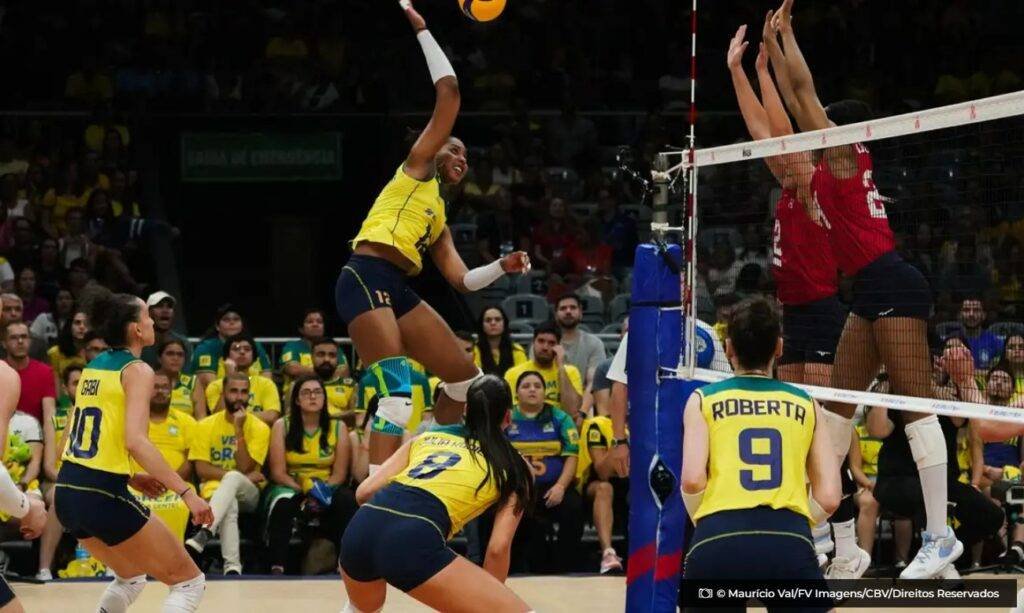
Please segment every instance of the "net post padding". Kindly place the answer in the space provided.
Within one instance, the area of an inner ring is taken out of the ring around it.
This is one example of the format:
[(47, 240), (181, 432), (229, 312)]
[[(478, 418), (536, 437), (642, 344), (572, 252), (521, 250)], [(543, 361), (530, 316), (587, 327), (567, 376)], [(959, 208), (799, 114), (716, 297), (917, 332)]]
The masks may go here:
[[(678, 368), (682, 349), (679, 263), (682, 259), (679, 245), (642, 244), (636, 250), (627, 352), (630, 442), (629, 535), (629, 557), (627, 581), (627, 612), (675, 611), (684, 543), (690, 523), (683, 506), (679, 490), (682, 459), (682, 410), (689, 395), (699, 384), (661, 375), (667, 370)], [(666, 257), (677, 265), (671, 267)]]

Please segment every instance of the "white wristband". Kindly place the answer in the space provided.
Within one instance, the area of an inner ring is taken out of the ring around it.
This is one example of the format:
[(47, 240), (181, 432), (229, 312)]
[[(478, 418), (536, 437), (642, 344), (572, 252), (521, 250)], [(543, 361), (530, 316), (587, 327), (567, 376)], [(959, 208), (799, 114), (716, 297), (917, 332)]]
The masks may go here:
[(494, 261), (487, 265), (475, 268), (467, 272), (463, 278), (463, 283), (469, 291), (477, 291), (490, 285), (505, 274), (501, 266), (501, 259)]
[(450, 62), (441, 48), (428, 30), (424, 29), (416, 34), (418, 40), (424, 53), (432, 80), (435, 84), (443, 78), (448, 76), (455, 77), (455, 72)]
[(20, 519), (28, 513), (30, 506), (28, 496), (20, 490), (11, 478), (5, 466), (0, 463), (0, 510), (12, 516)]

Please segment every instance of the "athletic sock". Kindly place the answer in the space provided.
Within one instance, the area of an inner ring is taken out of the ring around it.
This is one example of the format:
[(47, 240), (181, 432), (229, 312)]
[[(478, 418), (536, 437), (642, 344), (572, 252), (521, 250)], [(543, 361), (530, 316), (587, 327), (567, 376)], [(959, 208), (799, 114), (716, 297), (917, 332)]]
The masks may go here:
[(125, 613), (145, 588), (147, 578), (145, 574), (126, 579), (116, 576), (106, 588), (99, 601), (98, 610), (107, 613)]
[(836, 557), (848, 559), (853, 559), (858, 555), (858, 549), (856, 541), (855, 520), (850, 520), (846, 521), (832, 523), (835, 542), (835, 553)]
[(941, 536), (946, 535), (947, 519), (947, 491), (948, 485), (947, 464), (942, 464), (919, 469), (920, 480), (926, 515), (926, 531), (934, 535)]
[(164, 602), (162, 613), (193, 613), (197, 610), (204, 593), (206, 585), (204, 573), (195, 578), (170, 586), (170, 591)]

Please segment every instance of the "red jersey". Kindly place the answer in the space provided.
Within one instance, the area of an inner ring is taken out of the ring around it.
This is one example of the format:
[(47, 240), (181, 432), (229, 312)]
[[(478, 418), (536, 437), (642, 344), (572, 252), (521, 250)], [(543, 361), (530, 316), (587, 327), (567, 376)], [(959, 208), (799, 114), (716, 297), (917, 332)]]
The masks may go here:
[(827, 230), (810, 219), (794, 190), (784, 190), (776, 206), (771, 268), (780, 302), (784, 305), (800, 305), (836, 295), (838, 291), (838, 268), (834, 257)]
[(864, 145), (856, 143), (853, 147), (858, 168), (857, 174), (848, 179), (839, 179), (833, 176), (824, 157), (815, 168), (811, 183), (811, 188), (815, 202), (821, 211), (837, 263), (845, 275), (852, 276), (882, 255), (895, 249), (894, 237), (888, 223), (885, 207), (873, 179), (873, 166), (870, 154)]

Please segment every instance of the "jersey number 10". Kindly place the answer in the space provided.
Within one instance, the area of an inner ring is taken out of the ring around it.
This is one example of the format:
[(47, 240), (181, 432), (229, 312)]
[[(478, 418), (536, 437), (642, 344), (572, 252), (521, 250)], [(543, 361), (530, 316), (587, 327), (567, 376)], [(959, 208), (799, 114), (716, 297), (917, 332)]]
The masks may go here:
[[(95, 457), (98, 452), (98, 442), (100, 434), (100, 428), (102, 417), (102, 411), (96, 407), (86, 407), (75, 411), (73, 423), (71, 427), (69, 448), (75, 458), (88, 459)], [(87, 447), (83, 447), (86, 427), (91, 423), (89, 430), (90, 434)]]
[[(778, 430), (770, 428), (747, 428), (740, 432), (738, 438), (740, 460), (746, 464), (752, 466), (763, 466), (769, 469), (769, 477), (762, 479), (756, 479), (753, 470), (740, 470), (740, 483), (743, 488), (749, 491), (757, 491), (778, 488), (782, 482), (782, 439), (781, 434)], [(767, 442), (767, 451), (755, 452), (753, 443), (758, 440)]]

